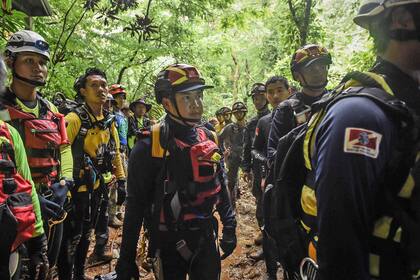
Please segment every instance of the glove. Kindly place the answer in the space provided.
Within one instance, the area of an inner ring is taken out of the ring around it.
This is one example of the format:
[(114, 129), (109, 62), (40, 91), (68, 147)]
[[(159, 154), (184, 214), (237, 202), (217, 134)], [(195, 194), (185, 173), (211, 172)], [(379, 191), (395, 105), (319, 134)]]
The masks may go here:
[(47, 254), (47, 239), (44, 233), (43, 235), (31, 239), (27, 242), (28, 256), (29, 254), (30, 264), (29, 270), (30, 272), (30, 279), (36, 280), (41, 279), (46, 279), (49, 269), (49, 264)]
[(127, 194), (125, 186), (125, 181), (123, 180), (118, 180), (117, 183), (117, 205), (120, 206), (124, 203)]
[(44, 218), (49, 219), (51, 218), (56, 219), (60, 218), (62, 215), (63, 209), (60, 205), (56, 203), (51, 200), (47, 199), (41, 195), (39, 194), (38, 196), (40, 204), (42, 215)]
[(223, 255), (221, 256), (221, 260), (223, 260), (233, 253), (234, 249), (236, 248), (237, 242), (235, 230), (235, 227), (224, 227), (223, 230), (222, 238), (220, 241), (220, 246), (223, 251)]
[(138, 268), (135, 262), (131, 263), (132, 262), (127, 262), (120, 259), (119, 258), (115, 269), (117, 276), (116, 280), (135, 280), (139, 279), (140, 276)]
[(51, 189), (53, 193), (51, 201), (52, 201), (59, 205), (63, 207), (67, 197), (67, 193), (70, 187), (71, 188), (73, 184), (73, 181), (68, 180), (64, 179), (61, 179), (60, 182), (52, 184), (50, 188)]

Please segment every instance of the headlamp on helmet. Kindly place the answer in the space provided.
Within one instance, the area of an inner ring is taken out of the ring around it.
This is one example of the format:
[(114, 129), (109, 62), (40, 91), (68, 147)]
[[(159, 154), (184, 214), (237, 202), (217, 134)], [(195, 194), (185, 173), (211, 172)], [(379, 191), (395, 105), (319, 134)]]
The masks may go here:
[(250, 94), (251, 97), (257, 94), (264, 93), (266, 92), (266, 88), (264, 84), (262, 83), (256, 83), (252, 85), (252, 88)]
[(15, 33), (10, 37), (6, 45), (6, 56), (12, 56), (18, 53), (25, 52), (30, 52), (39, 54), (45, 57), (49, 60), (50, 56), (49, 45), (42, 36), (35, 32), (28, 30), (23, 30)]
[(235, 102), (232, 106), (232, 113), (236, 113), (240, 112), (247, 113), (247, 109), (246, 105), (242, 102), (238, 101), (239, 102)]

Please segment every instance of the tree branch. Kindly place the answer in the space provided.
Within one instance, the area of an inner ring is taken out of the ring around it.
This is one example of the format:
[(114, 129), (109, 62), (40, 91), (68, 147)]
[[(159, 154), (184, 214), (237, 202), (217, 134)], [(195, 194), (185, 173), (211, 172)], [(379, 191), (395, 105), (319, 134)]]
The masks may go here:
[(310, 25), (309, 27), (311, 12), (312, 4), (312, 0), (306, 0), (305, 14), (303, 27), (302, 30), (304, 32), (301, 32), (301, 45), (306, 45), (307, 38), (309, 33), (309, 31)]
[[(146, 63), (152, 59), (152, 56), (149, 56), (144, 60), (138, 63), (133, 63), (126, 65), (120, 70), (117, 81), (118, 84), (121, 83), (123, 76), (126, 70), (135, 65), (142, 65)], [(131, 61), (133, 61), (139, 50), (140, 49), (137, 49), (130, 60)]]
[[(55, 72), (56, 65), (60, 62), (64, 61), (65, 50), (69, 40), (74, 32), (79, 23), (81, 22), (87, 12), (85, 9), (79, 18), (73, 26), (70, 32), (64, 42), (60, 47), (59, 43), (58, 42), (54, 53), (54, 54), (52, 58), (52, 65), (51, 74), (48, 81), (50, 81), (53, 79)], [(65, 25), (63, 22), (63, 26), (62, 33), (60, 36), (60, 42), (63, 35), (65, 29)]]
[(149, 15), (150, 8), (152, 0), (149, 0), (148, 3), (145, 17), (148, 17)]
[(74, 0), (68, 10), (66, 11), (63, 22), (63, 26), (57, 42), (56, 45), (56, 47), (53, 54), (51, 58), (51, 61), (54, 63), (57, 51), (59, 47), (60, 43), (65, 31), (67, 22), (70, 12), (73, 8), (77, 1), (78, 0)]
[(287, 0), (290, 12), (293, 20), (295, 24), (299, 31), (300, 31), (300, 25), (296, 12), (295, 8), (293, 6), (292, 0)]

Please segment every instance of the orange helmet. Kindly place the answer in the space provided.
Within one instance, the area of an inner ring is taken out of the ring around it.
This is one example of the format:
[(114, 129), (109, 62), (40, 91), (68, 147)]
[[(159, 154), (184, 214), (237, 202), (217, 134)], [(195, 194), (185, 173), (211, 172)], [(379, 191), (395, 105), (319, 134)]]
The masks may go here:
[(326, 48), (315, 44), (310, 44), (298, 49), (293, 55), (292, 59), (290, 64), (292, 73), (297, 71), (302, 68), (307, 67), (313, 63), (319, 61), (321, 61), (328, 65), (332, 63), (331, 55)]
[(113, 96), (120, 94), (122, 94), (127, 95), (125, 89), (122, 85), (118, 84), (114, 84), (109, 87), (108, 92)]
[(157, 102), (161, 103), (163, 97), (173, 97), (173, 94), (180, 92), (184, 92), (211, 88), (213, 87), (205, 84), (205, 80), (201, 76), (197, 68), (193, 66), (185, 64), (172, 64), (164, 69), (158, 74), (157, 79), (155, 85), (155, 94)]

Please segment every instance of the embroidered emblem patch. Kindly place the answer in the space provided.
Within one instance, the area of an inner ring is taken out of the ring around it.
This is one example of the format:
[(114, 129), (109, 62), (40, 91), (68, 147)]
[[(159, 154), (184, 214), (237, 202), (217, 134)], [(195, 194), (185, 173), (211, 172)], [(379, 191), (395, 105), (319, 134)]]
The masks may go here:
[(350, 127), (345, 130), (344, 152), (348, 153), (359, 154), (373, 158), (377, 158), (379, 153), (379, 148), (382, 137), (382, 135), (374, 131), (369, 130), (361, 128), (354, 128)]
[(255, 135), (258, 136), (259, 134), (259, 127), (257, 127), (255, 131)]

